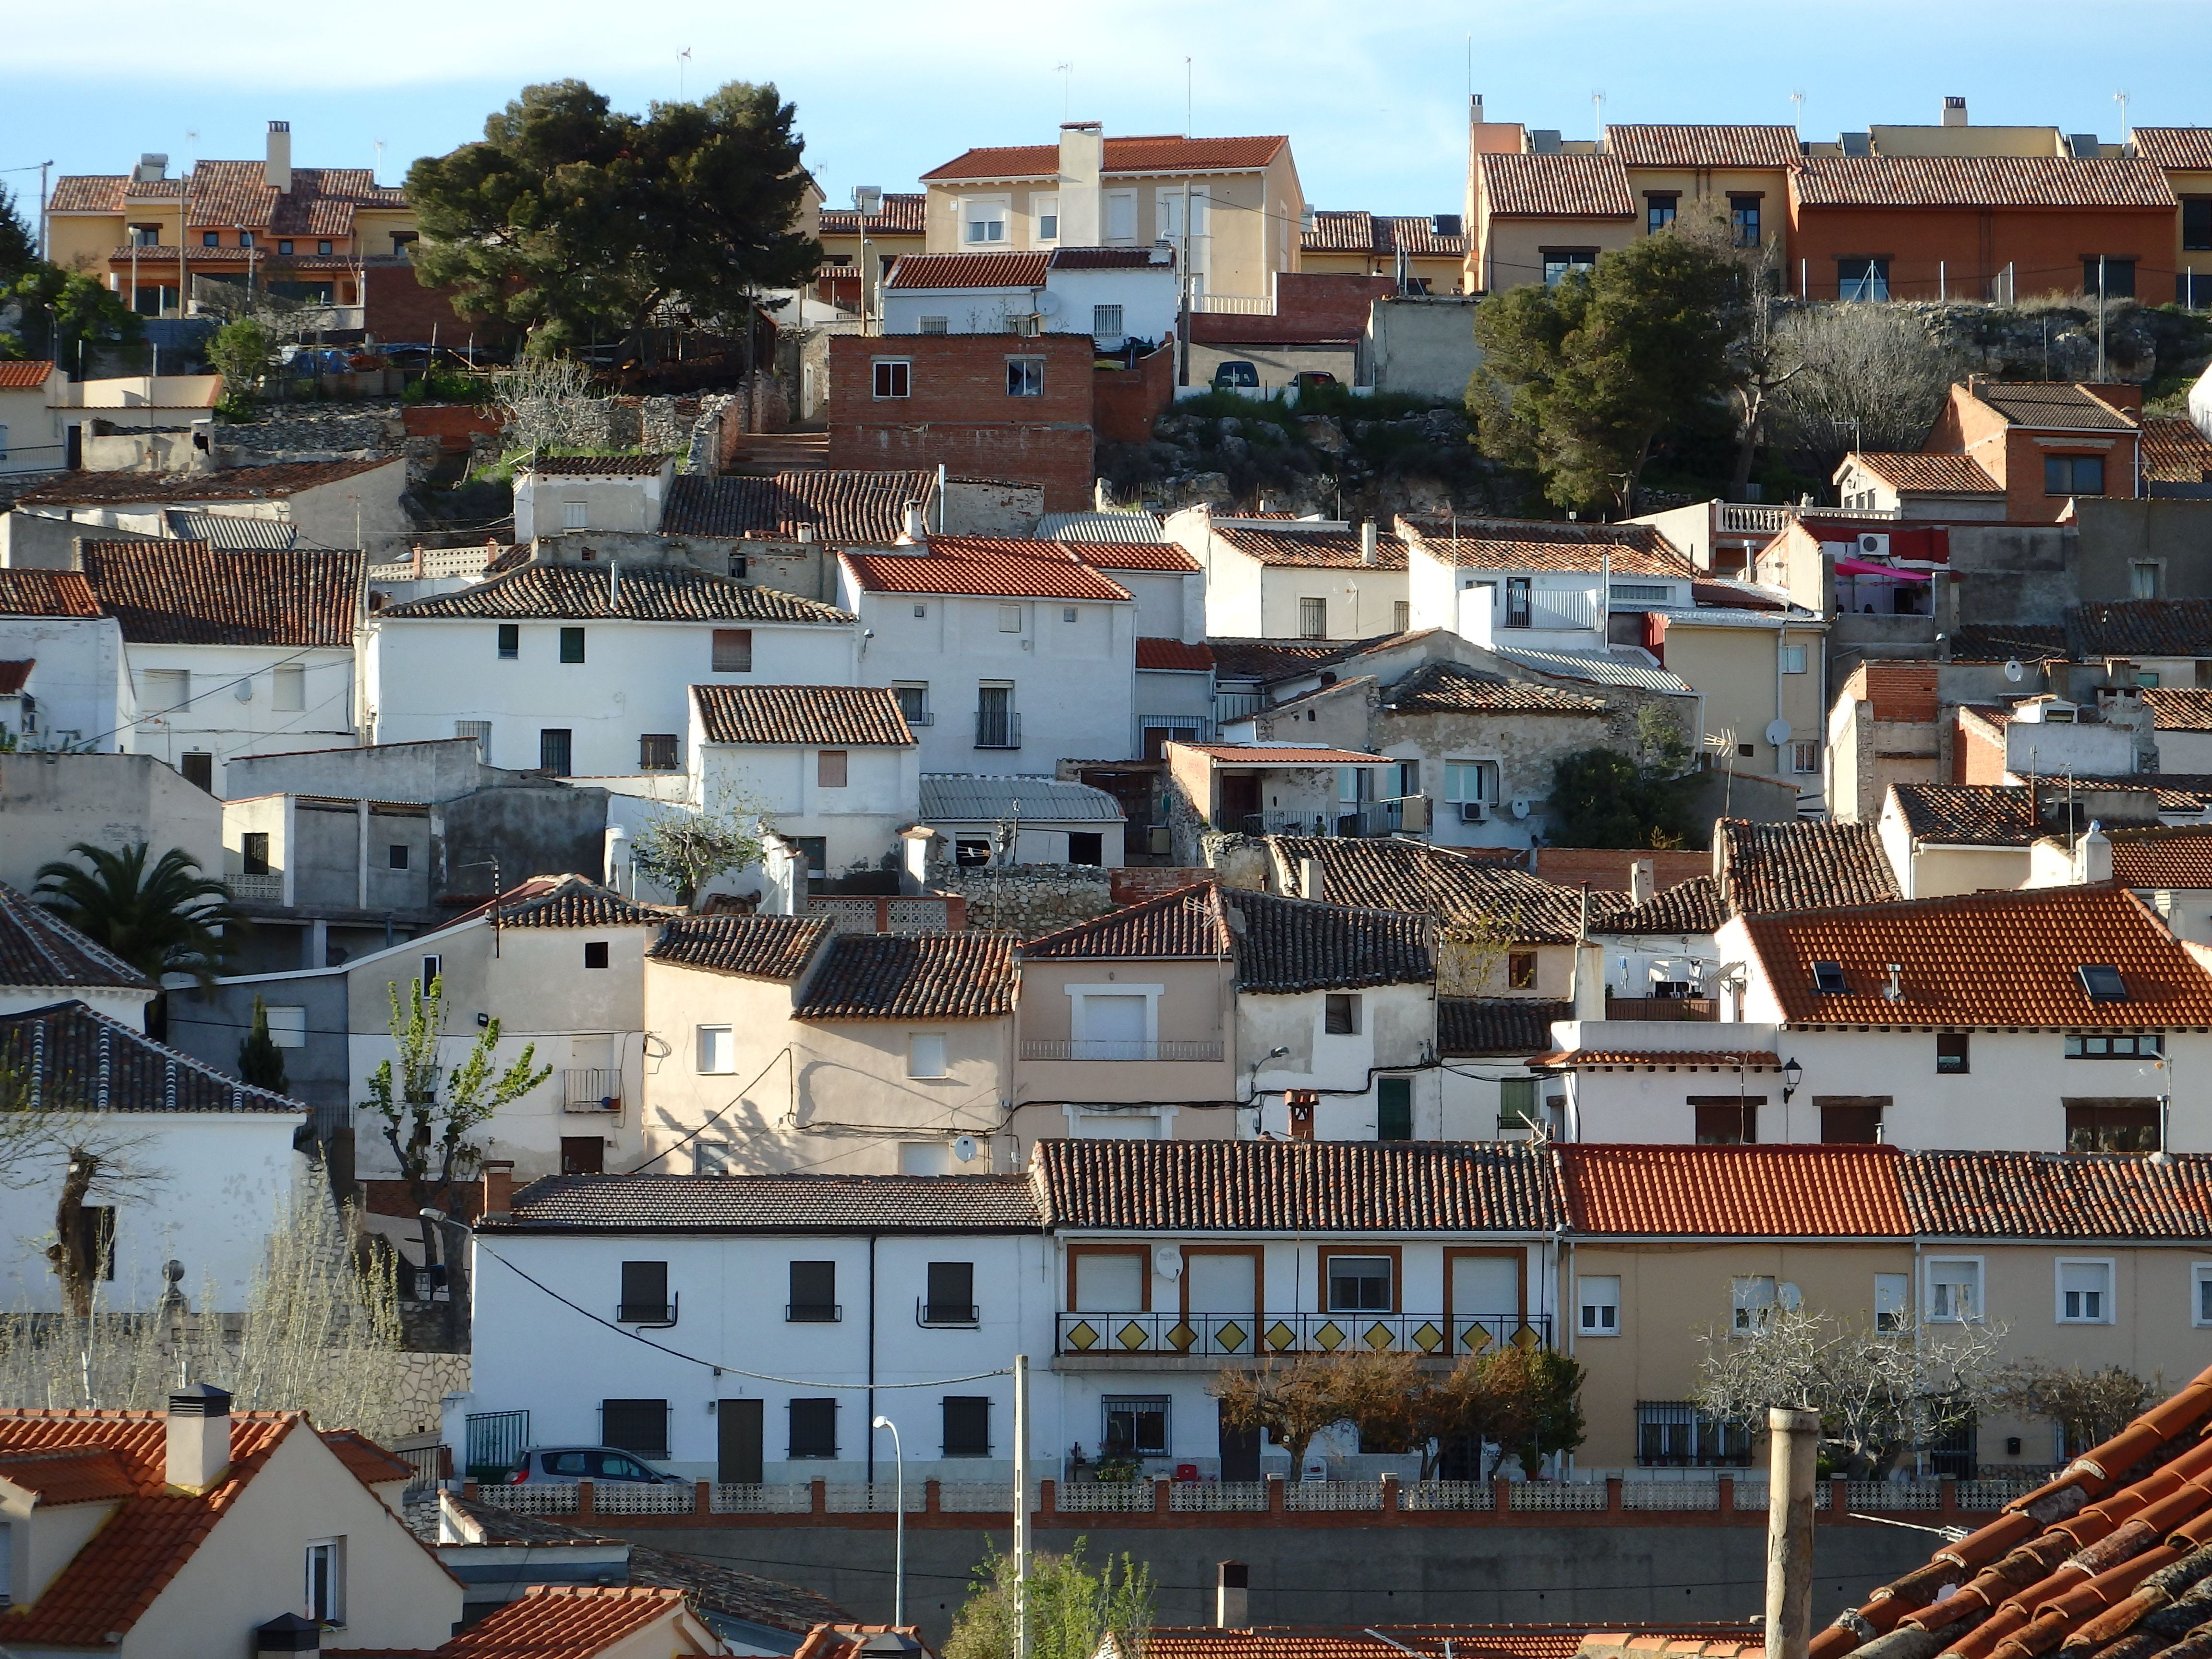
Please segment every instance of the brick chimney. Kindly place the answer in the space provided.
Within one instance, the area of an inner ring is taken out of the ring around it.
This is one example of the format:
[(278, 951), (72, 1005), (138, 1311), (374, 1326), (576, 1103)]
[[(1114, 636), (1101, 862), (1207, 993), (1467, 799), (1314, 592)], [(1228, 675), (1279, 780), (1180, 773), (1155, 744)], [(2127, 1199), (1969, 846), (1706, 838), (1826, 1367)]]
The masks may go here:
[(264, 183), (280, 192), (289, 193), (292, 187), (291, 133), (289, 121), (271, 120), (269, 125), (264, 166)]
[(483, 1164), (482, 1216), (486, 1218), (507, 1216), (511, 1212), (514, 1188), (513, 1162), (507, 1160), (487, 1160)]
[(210, 1384), (192, 1384), (168, 1395), (167, 1413), (165, 1484), (197, 1492), (215, 1485), (231, 1462), (231, 1395)]
[(1294, 1139), (1310, 1141), (1315, 1139), (1315, 1119), (1318, 1099), (1317, 1092), (1311, 1091), (1288, 1091), (1285, 1097), (1288, 1116), (1290, 1137)]

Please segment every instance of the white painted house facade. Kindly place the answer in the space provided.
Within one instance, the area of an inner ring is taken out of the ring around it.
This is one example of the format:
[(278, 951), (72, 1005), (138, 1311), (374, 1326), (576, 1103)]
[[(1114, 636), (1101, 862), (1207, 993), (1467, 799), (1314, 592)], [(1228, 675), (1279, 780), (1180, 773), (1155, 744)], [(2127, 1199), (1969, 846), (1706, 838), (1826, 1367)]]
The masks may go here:
[(884, 335), (1088, 333), (1103, 350), (1119, 350), (1133, 340), (1158, 343), (1175, 330), (1179, 304), (1174, 248), (1156, 245), (1139, 247), (1062, 247), (1049, 252), (907, 254), (896, 260), (882, 295)]
[(0, 721), (23, 750), (64, 746), (112, 752), (123, 748), (131, 696), (121, 628), (112, 617), (105, 616), (81, 572), (0, 568), (0, 692), (9, 693), (9, 702), (0, 704)]

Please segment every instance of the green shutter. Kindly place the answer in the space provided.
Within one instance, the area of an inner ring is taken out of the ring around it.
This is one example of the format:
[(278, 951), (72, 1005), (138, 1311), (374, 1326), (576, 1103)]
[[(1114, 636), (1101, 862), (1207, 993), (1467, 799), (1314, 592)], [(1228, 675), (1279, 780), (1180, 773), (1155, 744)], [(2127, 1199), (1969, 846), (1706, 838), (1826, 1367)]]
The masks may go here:
[(1412, 1115), (1412, 1079), (1401, 1077), (1384, 1077), (1376, 1081), (1377, 1115), (1376, 1139), (1385, 1141), (1402, 1141), (1413, 1139)]
[(1498, 1127), (1501, 1132), (1516, 1132), (1533, 1127), (1536, 1120), (1536, 1079), (1533, 1078), (1510, 1078), (1500, 1080), (1499, 1114)]

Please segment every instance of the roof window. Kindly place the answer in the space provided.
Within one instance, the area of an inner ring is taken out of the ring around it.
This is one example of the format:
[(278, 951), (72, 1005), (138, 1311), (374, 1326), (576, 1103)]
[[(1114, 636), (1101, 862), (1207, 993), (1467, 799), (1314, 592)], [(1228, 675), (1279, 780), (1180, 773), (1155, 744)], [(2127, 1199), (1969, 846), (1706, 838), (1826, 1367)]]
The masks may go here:
[(2130, 999), (2124, 981), (2116, 967), (2109, 964), (2081, 964), (2076, 970), (2084, 992), (2094, 1001), (2124, 1001)]
[(1820, 994), (1847, 994), (1849, 988), (1842, 965), (1833, 962), (1816, 962), (1814, 965), (1814, 988)]

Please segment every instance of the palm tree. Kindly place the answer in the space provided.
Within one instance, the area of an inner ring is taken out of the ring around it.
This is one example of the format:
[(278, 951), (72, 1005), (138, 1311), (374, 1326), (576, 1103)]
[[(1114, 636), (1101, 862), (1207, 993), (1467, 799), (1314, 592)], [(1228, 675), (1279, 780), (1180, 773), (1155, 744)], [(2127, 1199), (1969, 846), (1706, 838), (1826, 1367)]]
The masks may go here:
[(148, 845), (143, 842), (115, 850), (79, 842), (68, 850), (91, 867), (56, 860), (40, 867), (36, 897), (71, 926), (157, 982), (167, 973), (191, 973), (204, 988), (210, 986), (229, 945), (219, 927), (240, 921), (222, 882), (203, 875), (196, 860), (180, 848), (170, 848), (147, 869)]

